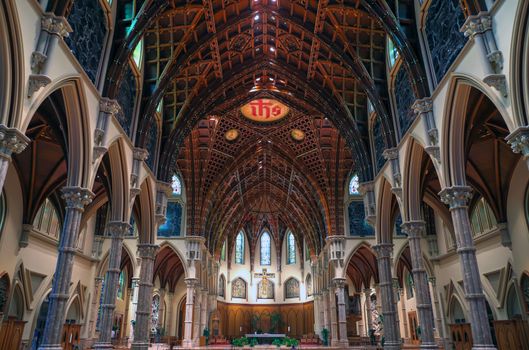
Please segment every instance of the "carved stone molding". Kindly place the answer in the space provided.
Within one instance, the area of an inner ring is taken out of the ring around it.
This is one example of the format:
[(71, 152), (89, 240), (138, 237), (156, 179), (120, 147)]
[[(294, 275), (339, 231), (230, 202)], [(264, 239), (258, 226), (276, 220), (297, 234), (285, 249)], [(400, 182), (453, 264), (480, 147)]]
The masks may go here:
[(513, 152), (516, 153), (520, 153), (526, 160), (529, 155), (529, 126), (523, 126), (518, 128), (506, 137), (506, 142), (510, 145)]
[(418, 221), (410, 221), (402, 223), (401, 226), (402, 231), (407, 234), (409, 239), (419, 238), (425, 234), (426, 230), (426, 224), (425, 222), (421, 220), (416, 220)]
[(159, 247), (158, 245), (152, 244), (142, 243), (144, 244), (139, 244), (138, 247), (139, 257), (142, 259), (149, 259), (154, 260), (158, 251)]
[(66, 207), (74, 209), (83, 210), (86, 205), (90, 204), (94, 196), (94, 195), (90, 190), (86, 188), (76, 187), (65, 187), (61, 189), (62, 194), (62, 198), (66, 201)]
[(460, 208), (467, 207), (469, 201), (472, 197), (472, 188), (467, 186), (452, 186), (454, 187), (449, 187), (442, 190), (439, 194), (441, 201), (449, 206), (450, 209), (455, 209)]
[(377, 244), (372, 247), (374, 250), (376, 254), (378, 259), (385, 258), (391, 258), (393, 251), (393, 244), (391, 243), (380, 243), (378, 244)]
[(22, 152), (26, 148), (30, 141), (28, 137), (17, 129), (15, 128), (10, 128), (2, 124), (0, 127), (0, 157), (10, 159), (13, 153), (17, 154)]
[(47, 76), (42, 74), (31, 74), (29, 77), (28, 85), (28, 89), (27, 98), (31, 98), (35, 92), (51, 83), (51, 79)]
[(503, 97), (507, 97), (508, 95), (508, 90), (505, 75), (501, 74), (490, 74), (483, 79), (483, 82), (499, 91), (502, 95)]
[(130, 224), (126, 222), (116, 221), (111, 221), (107, 223), (106, 228), (111, 237), (116, 238), (122, 238), (129, 232), (130, 232), (131, 225)]

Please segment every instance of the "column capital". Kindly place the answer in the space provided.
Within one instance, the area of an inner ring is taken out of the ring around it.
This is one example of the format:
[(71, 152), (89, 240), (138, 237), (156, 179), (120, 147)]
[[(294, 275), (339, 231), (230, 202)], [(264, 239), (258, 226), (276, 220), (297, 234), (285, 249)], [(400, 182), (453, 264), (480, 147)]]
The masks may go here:
[(69, 24), (66, 18), (62, 16), (57, 16), (51, 12), (47, 12), (42, 15), (41, 22), (41, 29), (49, 33), (63, 37), (69, 37), (69, 33), (73, 32), (73, 30)]
[(378, 243), (372, 247), (377, 255), (378, 258), (389, 258), (392, 256), (393, 250), (393, 244), (391, 243)]
[(411, 107), (416, 115), (424, 114), (425, 113), (432, 112), (433, 110), (433, 102), (431, 98), (432, 97), (426, 97), (424, 98), (415, 100)]
[(516, 129), (505, 138), (508, 144), (510, 145), (513, 152), (522, 154), (523, 157), (529, 157), (529, 126), (521, 126)]
[(189, 288), (195, 288), (198, 284), (198, 279), (196, 278), (185, 278), (184, 281), (188, 289)]
[(335, 278), (333, 279), (333, 283), (335, 287), (335, 288), (339, 289), (343, 289), (344, 288), (346, 283), (346, 279), (344, 278)]
[(426, 224), (424, 221), (420, 220), (415, 220), (413, 221), (408, 221), (401, 224), (401, 228), (403, 232), (407, 234), (409, 239), (419, 238), (425, 234), (426, 228)]
[(0, 156), (7, 158), (10, 158), (12, 153), (21, 153), (27, 146), (31, 141), (24, 133), (15, 128), (10, 128), (2, 124), (0, 126)]
[(133, 149), (133, 159), (141, 161), (143, 161), (147, 159), (149, 155), (149, 152), (145, 149), (136, 147), (136, 148)]
[(100, 106), (100, 112), (114, 116), (115, 115), (121, 110), (121, 108), (117, 100), (113, 99), (110, 99), (106, 97), (102, 97), (100, 100), (99, 108)]
[(439, 194), (441, 201), (449, 206), (450, 209), (455, 209), (460, 208), (467, 207), (468, 203), (472, 196), (472, 188), (468, 186), (454, 186), (448, 187), (443, 189)]
[(111, 237), (116, 238), (123, 238), (129, 232), (130, 232), (131, 225), (129, 223), (120, 221), (111, 221), (106, 224), (107, 231)]
[(372, 294), (372, 289), (370, 288), (364, 288), (363, 291), (363, 293), (369, 296)]
[(475, 15), (468, 16), (465, 22), (460, 30), (467, 37), (473, 38), (475, 35), (480, 34), (492, 29), (492, 18), (488, 12), (482, 11)]
[(63, 187), (61, 190), (62, 194), (62, 198), (66, 201), (66, 207), (69, 208), (83, 210), (85, 206), (91, 203), (94, 195), (89, 189), (80, 187)]
[(139, 257), (142, 259), (149, 259), (154, 260), (159, 248), (159, 246), (154, 244), (144, 243), (138, 245)]
[(399, 149), (396, 147), (392, 148), (389, 148), (384, 150), (382, 155), (386, 160), (390, 160), (397, 159), (399, 154)]

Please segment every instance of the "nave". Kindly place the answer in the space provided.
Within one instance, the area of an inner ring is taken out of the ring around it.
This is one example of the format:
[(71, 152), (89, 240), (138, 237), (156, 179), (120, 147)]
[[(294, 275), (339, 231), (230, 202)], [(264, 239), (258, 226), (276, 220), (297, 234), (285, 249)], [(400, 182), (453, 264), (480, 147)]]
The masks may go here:
[(0, 350), (149, 349), (343, 349), (529, 350), (529, 1), (518, 0), (0, 0)]

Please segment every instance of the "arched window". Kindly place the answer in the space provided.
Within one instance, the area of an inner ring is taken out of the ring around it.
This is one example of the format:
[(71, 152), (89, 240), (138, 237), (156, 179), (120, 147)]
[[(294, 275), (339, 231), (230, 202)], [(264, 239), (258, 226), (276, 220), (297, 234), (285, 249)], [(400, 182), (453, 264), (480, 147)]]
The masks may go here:
[(474, 206), (471, 212), (470, 219), (471, 219), (472, 229), (474, 237), (478, 236), (484, 233), (488, 232), (496, 227), (497, 225), (496, 219), (491, 207), (483, 197), (480, 197)]
[(287, 247), (287, 264), (295, 264), (296, 262), (296, 255), (295, 238), (292, 232), (288, 231), (290, 232), (287, 235), (287, 243), (286, 241)]
[(387, 50), (388, 54), (389, 68), (392, 68), (395, 64), (398, 58), (399, 54), (399, 53), (392, 40), (388, 38), (387, 43)]
[(171, 186), (173, 190), (173, 192), (172, 192), (174, 196), (180, 196), (182, 193), (182, 188), (180, 179), (175, 173), (172, 177), (172, 181)]
[(354, 174), (351, 178), (349, 184), (349, 195), (359, 195), (359, 176), (356, 174)]
[(235, 246), (235, 263), (238, 264), (244, 264), (244, 247), (245, 249), (244, 235), (241, 230), (236, 237)]
[(120, 273), (119, 278), (119, 283), (117, 296), (119, 299), (124, 300), (125, 283), (125, 272), (123, 269)]
[(159, 295), (155, 294), (152, 299), (151, 312), (151, 333), (156, 333), (157, 331), (158, 326), (159, 312), (160, 302), (164, 301), (161, 301)]
[(39, 209), (33, 223), (33, 227), (40, 232), (55, 239), (59, 238), (60, 227), (60, 223), (58, 213), (55, 207), (48, 198), (46, 199)]
[(226, 283), (224, 275), (221, 275), (219, 278), (218, 292), (218, 296), (224, 298), (225, 298), (225, 285)]
[(271, 265), (271, 240), (270, 235), (268, 232), (264, 232), (261, 236), (260, 247), (260, 264), (263, 265)]
[(220, 257), (221, 261), (226, 261), (226, 242), (224, 241), (221, 249), (221, 253)]
[(141, 66), (143, 58), (143, 39), (141, 39), (136, 46), (133, 52), (132, 57), (135, 64), (138, 70), (141, 70), (142, 66)]

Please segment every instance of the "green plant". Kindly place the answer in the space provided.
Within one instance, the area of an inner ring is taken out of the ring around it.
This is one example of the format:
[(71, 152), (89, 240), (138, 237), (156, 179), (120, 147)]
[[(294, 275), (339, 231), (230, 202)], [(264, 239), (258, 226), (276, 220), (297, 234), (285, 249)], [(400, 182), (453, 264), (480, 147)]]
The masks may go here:
[(278, 312), (273, 312), (271, 315), (270, 320), (270, 324), (271, 324), (269, 332), (272, 333), (276, 333), (278, 329), (282, 328), (283, 322), (281, 318), (281, 314)]
[(256, 346), (254, 345), (258, 345), (258, 343), (257, 338), (251, 338), (249, 346), (250, 345), (252, 347)]
[(243, 337), (239, 338), (236, 338), (232, 340), (232, 345), (236, 347), (242, 347), (246, 345), (249, 345), (250, 343), (248, 339), (249, 338)]
[(324, 346), (328, 346), (328, 342), (329, 330), (325, 328), (323, 328), (321, 332), (322, 337), (322, 341)]
[(283, 345), (283, 343), (281, 339), (277, 338), (275, 338), (272, 343), (272, 345), (276, 346), (277, 347), (281, 347), (279, 346)]
[(286, 345), (288, 347), (297, 347), (299, 343), (297, 339), (293, 338), (285, 337), (284, 340), (284, 345)]

